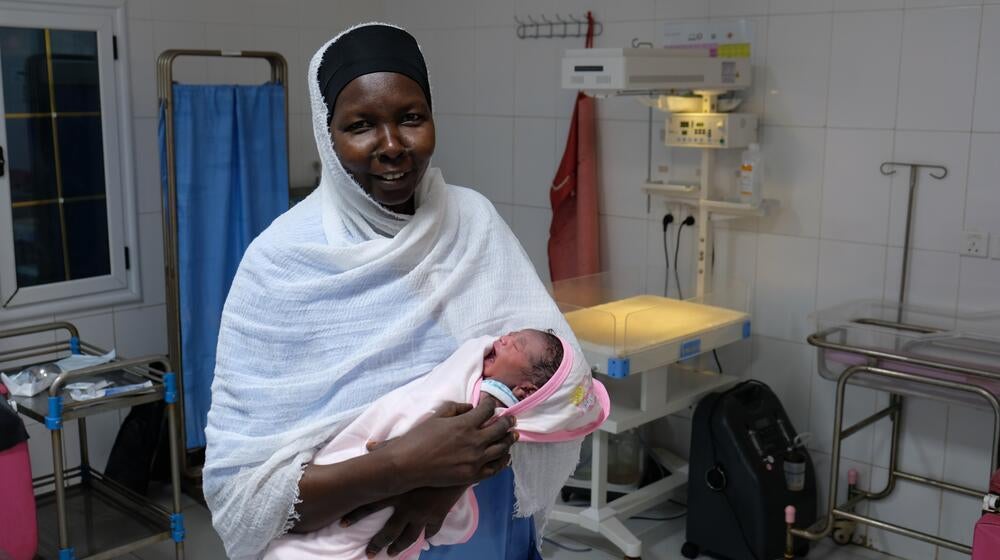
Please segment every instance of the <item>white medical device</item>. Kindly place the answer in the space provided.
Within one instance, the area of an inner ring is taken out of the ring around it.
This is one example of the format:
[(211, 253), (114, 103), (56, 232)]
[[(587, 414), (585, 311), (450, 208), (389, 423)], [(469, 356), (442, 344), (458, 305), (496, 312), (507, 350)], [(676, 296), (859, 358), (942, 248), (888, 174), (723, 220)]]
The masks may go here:
[(672, 113), (667, 120), (667, 131), (664, 139), (667, 146), (676, 147), (738, 148), (743, 148), (756, 141), (758, 119), (757, 115), (748, 113)]
[(562, 87), (566, 89), (582, 89), (593, 95), (603, 96), (636, 93), (685, 91), (728, 91), (748, 88), (751, 83), (751, 69), (750, 60), (745, 58), (724, 58), (710, 57), (708, 49), (652, 48), (598, 48), (594, 49), (572, 49), (565, 51), (562, 61)]
[[(551, 518), (601, 533), (628, 557), (640, 557), (643, 542), (621, 521), (669, 498), (687, 484), (689, 466), (685, 460), (662, 448), (651, 452), (671, 475), (640, 488), (614, 485), (608, 479), (609, 434), (622, 434), (691, 406), (707, 393), (725, 389), (737, 380), (731, 376), (703, 372), (691, 359), (750, 336), (749, 297), (740, 298), (741, 289), (709, 283), (713, 269), (711, 222), (718, 219), (765, 215), (775, 201), (754, 204), (711, 199), (712, 182), (722, 176), (712, 172), (719, 148), (744, 148), (757, 140), (758, 115), (726, 112), (738, 108), (740, 97), (725, 94), (751, 87), (751, 64), (748, 44), (743, 59), (711, 56), (724, 50), (718, 45), (714, 48), (618, 48), (566, 50), (561, 62), (561, 82), (564, 89), (579, 90), (596, 97), (631, 95), (642, 104), (668, 113), (664, 135), (666, 146), (698, 149), (702, 154), (699, 186), (653, 183), (647, 175), (646, 192), (697, 209), (696, 301), (679, 301), (651, 295), (618, 294), (629, 281), (600, 275), (562, 281), (552, 289), (589, 362), (601, 373), (614, 377), (640, 377), (625, 391), (612, 384), (612, 415), (591, 438), (592, 458), (589, 480), (570, 480), (569, 487), (590, 488), (591, 503), (587, 506), (556, 505)], [(702, 43), (745, 42), (722, 28), (719, 41), (711, 28)], [(609, 501), (608, 490), (624, 493), (624, 497)]]

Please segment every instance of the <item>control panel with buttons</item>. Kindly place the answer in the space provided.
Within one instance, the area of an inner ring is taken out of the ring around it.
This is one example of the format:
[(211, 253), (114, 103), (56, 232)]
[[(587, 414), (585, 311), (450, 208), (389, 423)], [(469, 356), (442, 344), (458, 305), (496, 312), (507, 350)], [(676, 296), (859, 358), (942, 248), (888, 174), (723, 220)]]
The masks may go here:
[(675, 147), (687, 147), (742, 148), (757, 141), (758, 115), (747, 113), (674, 113), (668, 118), (665, 145)]

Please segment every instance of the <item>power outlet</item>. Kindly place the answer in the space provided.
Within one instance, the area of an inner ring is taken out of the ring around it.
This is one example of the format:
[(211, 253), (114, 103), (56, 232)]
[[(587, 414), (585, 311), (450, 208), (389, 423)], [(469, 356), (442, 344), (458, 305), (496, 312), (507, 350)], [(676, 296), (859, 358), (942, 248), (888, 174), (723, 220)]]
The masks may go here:
[(990, 249), (990, 258), (993, 259), (1000, 260), (1000, 234), (994, 232), (991, 236)]
[(989, 240), (989, 235), (985, 233), (966, 231), (963, 236), (963, 243), (961, 251), (962, 255), (981, 258), (987, 258), (989, 254), (988, 250)]

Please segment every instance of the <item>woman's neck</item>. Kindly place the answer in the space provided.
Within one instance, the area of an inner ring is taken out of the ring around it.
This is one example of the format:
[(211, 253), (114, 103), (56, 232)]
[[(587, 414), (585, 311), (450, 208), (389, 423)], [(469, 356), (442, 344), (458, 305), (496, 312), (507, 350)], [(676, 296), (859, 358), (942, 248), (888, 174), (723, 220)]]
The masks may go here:
[(397, 214), (410, 215), (414, 215), (416, 207), (415, 202), (415, 195), (403, 203), (394, 205), (382, 205), (387, 209)]

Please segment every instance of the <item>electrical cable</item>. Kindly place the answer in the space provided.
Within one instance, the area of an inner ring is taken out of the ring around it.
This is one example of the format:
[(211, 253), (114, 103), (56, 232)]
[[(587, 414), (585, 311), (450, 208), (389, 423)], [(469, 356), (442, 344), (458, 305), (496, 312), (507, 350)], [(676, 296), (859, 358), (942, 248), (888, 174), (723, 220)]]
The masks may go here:
[(668, 235), (669, 225), (675, 220), (671, 212), (664, 215), (662, 220), (664, 253), (666, 268), (664, 291), (664, 297), (669, 297), (670, 260), (668, 246)]
[(593, 549), (589, 547), (581, 548), (575, 548), (565, 545), (554, 540), (548, 537), (543, 537), (543, 541), (548, 543), (553, 546), (557, 548), (571, 552), (582, 553), (587, 552), (591, 552)]
[(716, 349), (713, 349), (712, 351), (719, 373), (722, 374), (723, 372), (723, 368)]
[(683, 297), (679, 273), (679, 260), (678, 260), (681, 235), (684, 226), (694, 225), (695, 221), (695, 217), (689, 214), (680, 224), (677, 231), (674, 258), (674, 268), (675, 278), (677, 285), (678, 299), (682, 301)]
[(682, 511), (677, 513), (660, 515), (635, 515), (630, 517), (630, 519), (657, 521), (669, 521), (679, 519), (687, 515), (687, 505), (671, 499), (667, 501), (682, 508)]
[(687, 514), (687, 510), (682, 512), (671, 516), (658, 517), (648, 516), (633, 516), (629, 519), (641, 520), (656, 521), (670, 521), (679, 519), (685, 517)]
[(683, 297), (679, 273), (678, 259), (681, 234), (684, 225), (683, 221), (677, 230), (674, 257), (674, 274), (677, 287), (678, 299), (683, 301)]

